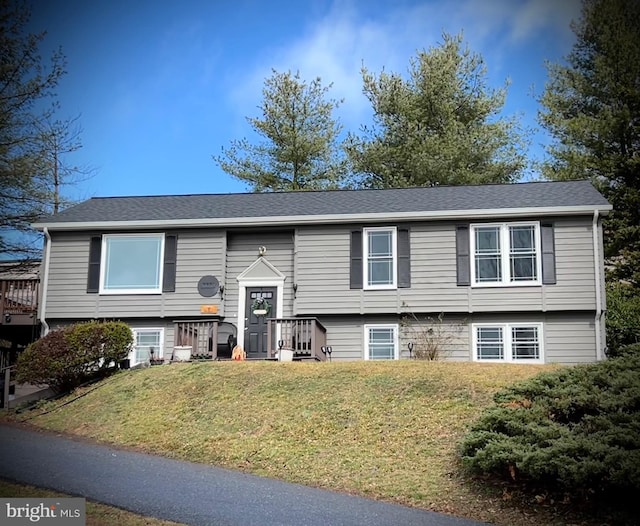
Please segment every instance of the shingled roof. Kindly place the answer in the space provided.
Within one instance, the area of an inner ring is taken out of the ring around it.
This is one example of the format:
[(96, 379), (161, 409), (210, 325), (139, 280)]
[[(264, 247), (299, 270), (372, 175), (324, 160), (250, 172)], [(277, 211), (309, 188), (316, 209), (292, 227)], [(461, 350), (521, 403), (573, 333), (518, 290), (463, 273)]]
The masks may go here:
[(520, 209), (533, 213), (538, 209), (550, 212), (586, 212), (597, 209), (605, 212), (612, 208), (601, 194), (587, 181), (565, 181), (561, 182), (536, 182), (500, 185), (448, 186), (378, 190), (347, 190), (300, 192), (183, 195), (92, 198), (53, 216), (45, 217), (34, 226), (41, 228), (72, 228), (139, 224), (224, 224), (254, 223), (260, 219), (272, 224), (284, 218), (297, 218), (305, 222), (315, 218), (319, 221), (333, 217), (333, 222), (358, 216), (430, 217), (455, 217), (476, 211), (508, 212)]

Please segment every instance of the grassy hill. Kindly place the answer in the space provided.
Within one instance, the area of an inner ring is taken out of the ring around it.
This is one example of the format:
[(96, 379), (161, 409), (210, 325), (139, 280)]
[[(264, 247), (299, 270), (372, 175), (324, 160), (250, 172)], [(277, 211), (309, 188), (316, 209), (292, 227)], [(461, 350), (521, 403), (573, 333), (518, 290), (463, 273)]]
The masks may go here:
[(548, 524), (551, 519), (548, 511), (517, 508), (507, 496), (491, 494), (480, 484), (463, 480), (455, 455), (456, 446), (468, 425), (491, 402), (493, 393), (512, 382), (535, 375), (549, 366), (404, 361), (392, 362), (317, 363), (223, 362), (165, 366), (121, 372), (101, 383), (30, 412), (18, 414), (11, 418), (44, 428), (186, 460), (222, 466), (317, 487), (322, 487), (454, 514), (505, 525)]

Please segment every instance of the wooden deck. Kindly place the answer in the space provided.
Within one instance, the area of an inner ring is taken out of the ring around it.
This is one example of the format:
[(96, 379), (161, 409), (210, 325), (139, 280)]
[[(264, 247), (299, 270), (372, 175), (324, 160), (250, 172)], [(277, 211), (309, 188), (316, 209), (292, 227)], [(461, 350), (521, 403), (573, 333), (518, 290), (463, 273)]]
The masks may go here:
[(237, 334), (236, 326), (227, 322), (222, 322), (215, 319), (209, 320), (192, 320), (178, 321), (174, 322), (175, 332), (174, 347), (191, 347), (191, 355), (192, 359), (211, 359), (230, 358), (232, 349), (235, 345)]
[(0, 325), (33, 325), (37, 316), (40, 287), (40, 279), (0, 279)]
[(274, 358), (279, 349), (293, 350), (295, 360), (308, 359), (323, 361), (327, 359), (326, 353), (322, 350), (326, 345), (326, 328), (315, 318), (276, 318), (267, 320), (268, 324), (267, 340), (269, 344), (268, 358)]

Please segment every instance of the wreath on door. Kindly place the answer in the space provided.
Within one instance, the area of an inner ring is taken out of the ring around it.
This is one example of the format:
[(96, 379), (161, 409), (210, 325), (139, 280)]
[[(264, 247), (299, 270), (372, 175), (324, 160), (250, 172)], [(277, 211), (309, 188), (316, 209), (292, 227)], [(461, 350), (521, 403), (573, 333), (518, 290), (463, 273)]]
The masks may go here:
[(270, 312), (271, 306), (269, 302), (264, 298), (256, 298), (252, 304), (251, 309), (254, 315), (259, 316), (265, 316)]

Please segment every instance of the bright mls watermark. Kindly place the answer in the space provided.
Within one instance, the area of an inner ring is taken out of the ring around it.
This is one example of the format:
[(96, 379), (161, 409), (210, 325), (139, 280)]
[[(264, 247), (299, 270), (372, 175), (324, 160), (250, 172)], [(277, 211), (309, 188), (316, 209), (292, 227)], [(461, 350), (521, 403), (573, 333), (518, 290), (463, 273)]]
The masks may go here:
[(0, 498), (0, 525), (17, 526), (38, 524), (48, 526), (86, 526), (86, 500), (82, 498)]

